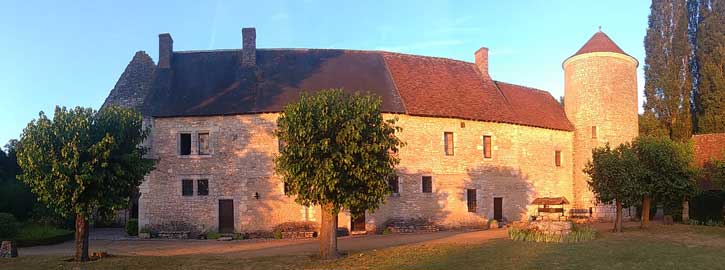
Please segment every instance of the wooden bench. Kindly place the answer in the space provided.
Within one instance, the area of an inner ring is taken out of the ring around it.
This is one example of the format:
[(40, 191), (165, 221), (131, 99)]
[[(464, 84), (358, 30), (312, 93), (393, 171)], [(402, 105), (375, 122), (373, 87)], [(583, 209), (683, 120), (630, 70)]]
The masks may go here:
[(542, 213), (550, 214), (554, 214), (558, 213), (560, 214), (558, 218), (561, 219), (563, 216), (564, 218), (564, 209), (562, 208), (542, 207), (540, 208), (538, 208), (538, 216), (542, 217)]
[(590, 209), (578, 209), (574, 208), (569, 210), (569, 217), (572, 218), (587, 218), (591, 217), (591, 213), (592, 214)]

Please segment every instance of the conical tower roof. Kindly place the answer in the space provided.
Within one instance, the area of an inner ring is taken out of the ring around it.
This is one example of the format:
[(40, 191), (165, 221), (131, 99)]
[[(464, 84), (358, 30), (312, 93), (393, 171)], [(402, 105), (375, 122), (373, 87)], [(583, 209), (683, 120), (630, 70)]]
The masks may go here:
[(610, 52), (623, 54), (628, 55), (610, 38), (605, 33), (600, 30), (591, 37), (573, 56), (587, 53), (598, 52)]

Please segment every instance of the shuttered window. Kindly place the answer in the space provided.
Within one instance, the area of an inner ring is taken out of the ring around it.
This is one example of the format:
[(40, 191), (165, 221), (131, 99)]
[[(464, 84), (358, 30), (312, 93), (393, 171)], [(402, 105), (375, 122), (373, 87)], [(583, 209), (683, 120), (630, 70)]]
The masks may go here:
[(592, 139), (596, 139), (598, 137), (597, 135), (598, 129), (597, 131), (597, 126), (592, 126), (591, 129), (592, 135)]
[(477, 208), (476, 189), (467, 189), (467, 200), (468, 212), (476, 212)]
[(198, 154), (201, 155), (207, 155), (211, 154), (209, 144), (209, 133), (199, 133), (197, 142), (198, 144)]
[(445, 154), (448, 156), (453, 156), (454, 154), (454, 148), (453, 133), (451, 132), (444, 132), (444, 140)]
[(183, 179), (182, 182), (182, 196), (193, 196), (193, 180), (191, 179)]
[(208, 179), (201, 179), (197, 180), (197, 195), (204, 196), (208, 195), (209, 193), (209, 184)]
[(189, 133), (181, 133), (179, 137), (179, 154), (182, 155), (190, 155), (191, 153), (191, 134)]
[(432, 177), (430, 176), (423, 176), (422, 179), (422, 192), (425, 193), (432, 193)]
[(490, 158), (492, 157), (491, 150), (491, 136), (483, 136), (483, 152), (484, 158)]
[(561, 151), (557, 151), (559, 150), (555, 151), (555, 165), (558, 167), (562, 166), (561, 165)]

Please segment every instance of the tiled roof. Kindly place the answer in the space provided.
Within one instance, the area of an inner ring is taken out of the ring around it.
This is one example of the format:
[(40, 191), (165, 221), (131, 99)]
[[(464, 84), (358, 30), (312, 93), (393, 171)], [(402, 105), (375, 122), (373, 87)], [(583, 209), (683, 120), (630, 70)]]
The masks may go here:
[(607, 36), (604, 32), (598, 31), (574, 54), (574, 56), (587, 53), (596, 52), (611, 52), (623, 54), (628, 55), (613, 41)]
[(706, 162), (713, 160), (725, 160), (725, 133), (714, 133), (712, 134), (706, 134), (694, 135), (692, 139), (694, 143), (694, 158), (695, 162), (698, 167), (702, 167)]
[[(170, 69), (156, 68), (150, 92), (144, 102), (142, 113), (149, 116), (162, 117), (244, 114), (267, 112), (280, 112), (286, 104), (296, 101), (302, 92), (314, 92), (320, 89), (333, 88), (342, 88), (349, 92), (370, 93), (382, 97), (382, 111), (422, 116), (445, 117), (508, 123), (569, 131), (573, 130), (561, 107), (548, 92), (494, 81), (486, 74), (481, 74), (475, 64), (456, 60), (376, 51), (305, 49), (256, 49), (256, 67), (249, 68), (240, 65), (241, 50), (225, 50), (174, 52)], [(123, 76), (118, 84), (124, 85), (130, 82), (122, 82)]]

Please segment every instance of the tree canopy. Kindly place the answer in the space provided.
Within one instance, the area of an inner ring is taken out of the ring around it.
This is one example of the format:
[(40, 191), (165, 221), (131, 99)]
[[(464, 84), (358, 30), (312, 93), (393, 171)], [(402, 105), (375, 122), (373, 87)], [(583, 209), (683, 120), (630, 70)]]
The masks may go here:
[[(387, 182), (388, 177), (395, 173), (395, 166), (400, 162), (396, 155), (403, 144), (394, 134), (401, 129), (395, 126), (396, 119), (384, 120), (380, 110), (381, 98), (368, 95), (348, 95), (340, 89), (320, 90), (315, 95), (303, 94), (298, 102), (287, 105), (278, 119), (278, 128), (274, 134), (285, 144), (275, 160), (276, 172), (287, 186), (286, 195), (296, 196), (296, 202), (306, 206), (317, 205), (322, 206), (323, 216), (321, 236), (332, 233), (331, 238), (335, 237), (334, 229), (325, 226), (337, 226), (324, 218), (336, 218), (337, 213), (344, 208), (354, 215), (377, 209), (391, 192)], [(325, 257), (336, 256), (336, 246), (329, 253), (321, 244), (321, 255)], [(335, 244), (333, 239), (330, 244)]]
[(29, 185), (32, 191), (42, 203), (62, 216), (76, 215), (76, 260), (88, 260), (88, 248), (87, 219), (95, 211), (105, 212), (125, 207), (132, 190), (140, 184), (144, 176), (153, 169), (154, 160), (143, 157), (148, 150), (141, 145), (147, 133), (143, 128), (141, 115), (134, 111), (117, 107), (110, 107), (98, 112), (90, 108), (77, 107), (73, 109), (62, 107), (56, 107), (52, 121), (41, 111), (37, 120), (31, 121), (24, 130), (17, 148), (17, 159), (23, 173), (18, 178)]

